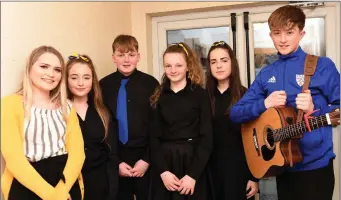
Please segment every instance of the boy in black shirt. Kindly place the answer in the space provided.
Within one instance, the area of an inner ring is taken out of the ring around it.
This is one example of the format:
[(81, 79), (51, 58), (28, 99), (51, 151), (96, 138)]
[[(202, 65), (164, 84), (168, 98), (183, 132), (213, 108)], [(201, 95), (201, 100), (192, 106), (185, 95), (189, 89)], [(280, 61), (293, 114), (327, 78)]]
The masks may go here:
[(148, 195), (149, 175), (148, 170), (150, 158), (149, 157), (149, 137), (150, 109), (149, 100), (155, 89), (159, 84), (157, 80), (153, 77), (136, 69), (137, 64), (140, 58), (138, 50), (138, 43), (135, 37), (128, 35), (118, 35), (115, 39), (112, 45), (113, 51), (112, 59), (117, 67), (117, 71), (103, 78), (100, 83), (103, 93), (104, 102), (107, 106), (117, 121), (119, 140), (118, 150), (119, 160), (119, 185), (118, 200), (133, 200), (136, 194), (136, 200), (146, 200)]

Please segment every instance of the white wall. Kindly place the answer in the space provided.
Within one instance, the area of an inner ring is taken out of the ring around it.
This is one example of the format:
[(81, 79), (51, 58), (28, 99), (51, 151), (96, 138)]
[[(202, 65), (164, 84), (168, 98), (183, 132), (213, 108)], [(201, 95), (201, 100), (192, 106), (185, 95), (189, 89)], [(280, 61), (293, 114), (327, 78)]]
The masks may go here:
[(100, 78), (115, 70), (111, 60), (111, 55), (112, 51), (111, 46), (114, 39), (118, 34), (122, 33), (131, 34), (131, 22), (130, 3), (126, 2), (1, 2), (1, 96), (9, 94), (16, 90), (21, 80), (21, 73), (24, 69), (25, 63), (31, 51), (35, 48), (41, 45), (50, 45), (60, 50), (65, 59), (73, 52), (88, 54), (93, 60)]

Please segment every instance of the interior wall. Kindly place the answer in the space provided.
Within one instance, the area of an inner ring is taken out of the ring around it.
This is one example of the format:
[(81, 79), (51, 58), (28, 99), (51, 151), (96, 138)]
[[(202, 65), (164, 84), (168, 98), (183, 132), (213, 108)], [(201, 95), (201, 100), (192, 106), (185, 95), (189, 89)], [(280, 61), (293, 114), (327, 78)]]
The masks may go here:
[(15, 91), (21, 81), (21, 75), (30, 52), (35, 48), (41, 45), (51, 45), (60, 51), (66, 59), (72, 52), (88, 54), (92, 59), (96, 67), (99, 78), (115, 70), (111, 60), (112, 51), (111, 46), (114, 39), (120, 33), (131, 34), (131, 11), (129, 2), (1, 2), (1, 96), (9, 94)]

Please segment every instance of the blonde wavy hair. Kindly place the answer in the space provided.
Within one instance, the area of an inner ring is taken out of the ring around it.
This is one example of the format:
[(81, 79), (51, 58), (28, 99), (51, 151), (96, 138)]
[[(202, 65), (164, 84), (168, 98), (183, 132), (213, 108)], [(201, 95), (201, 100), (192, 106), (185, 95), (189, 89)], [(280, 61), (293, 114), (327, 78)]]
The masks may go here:
[(50, 91), (50, 101), (57, 104), (61, 108), (62, 112), (63, 119), (67, 121), (67, 102), (66, 87), (65, 80), (66, 76), (65, 63), (63, 57), (60, 52), (53, 47), (49, 46), (40, 46), (32, 51), (26, 64), (23, 80), (19, 89), (16, 93), (23, 96), (24, 105), (25, 113), (25, 118), (28, 119), (30, 118), (30, 112), (33, 102), (34, 97), (32, 87), (32, 81), (30, 77), (30, 74), (32, 67), (42, 55), (46, 53), (50, 53), (54, 55), (59, 59), (61, 66), (61, 75), (62, 73), (61, 79), (57, 87)]
[[(165, 55), (169, 53), (180, 53), (184, 55), (186, 62), (188, 70), (187, 75), (187, 79), (189, 79), (190, 80), (192, 85), (197, 85), (202, 87), (204, 83), (203, 78), (203, 72), (202, 67), (198, 58), (194, 51), (186, 44), (182, 42), (178, 43), (169, 45), (163, 54), (163, 58), (164, 60)], [(150, 103), (152, 107), (155, 107), (158, 100), (162, 92), (165, 85), (169, 80), (166, 75), (165, 72), (162, 77), (161, 84), (155, 89), (154, 93), (151, 97), (150, 99)]]

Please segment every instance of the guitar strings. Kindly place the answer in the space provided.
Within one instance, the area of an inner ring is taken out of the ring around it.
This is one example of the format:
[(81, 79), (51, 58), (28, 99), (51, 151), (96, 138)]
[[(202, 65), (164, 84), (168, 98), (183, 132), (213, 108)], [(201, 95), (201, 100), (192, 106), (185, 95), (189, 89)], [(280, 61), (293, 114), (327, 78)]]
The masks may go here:
[[(305, 126), (305, 121), (303, 121), (297, 124), (286, 126), (288, 127), (283, 127), (279, 129), (271, 130), (267, 130), (267, 139), (271, 137), (274, 141), (275, 142), (295, 136), (295, 134), (297, 131), (298, 130), (303, 133), (307, 131), (306, 124)], [(319, 126), (323, 126), (323, 125), (326, 121), (326, 117), (325, 115), (321, 115), (321, 116), (313, 118), (308, 120), (311, 127), (314, 129), (315, 128), (315, 124), (317, 129)], [(318, 123), (321, 122), (320, 124)]]

